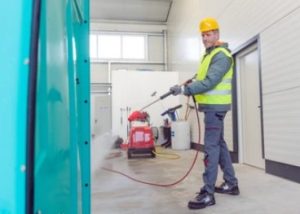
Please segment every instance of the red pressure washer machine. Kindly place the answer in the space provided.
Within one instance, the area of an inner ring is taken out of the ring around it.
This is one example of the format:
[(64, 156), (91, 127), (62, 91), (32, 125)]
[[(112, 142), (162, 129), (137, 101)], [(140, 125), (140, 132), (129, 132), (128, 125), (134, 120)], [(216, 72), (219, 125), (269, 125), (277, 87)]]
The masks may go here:
[(139, 111), (135, 111), (128, 116), (128, 120), (130, 124), (130, 128), (128, 141), (127, 150), (128, 159), (130, 159), (134, 157), (148, 157), (155, 158), (155, 149), (154, 138), (153, 134), (152, 129), (150, 126), (149, 118), (149, 114), (147, 112)]

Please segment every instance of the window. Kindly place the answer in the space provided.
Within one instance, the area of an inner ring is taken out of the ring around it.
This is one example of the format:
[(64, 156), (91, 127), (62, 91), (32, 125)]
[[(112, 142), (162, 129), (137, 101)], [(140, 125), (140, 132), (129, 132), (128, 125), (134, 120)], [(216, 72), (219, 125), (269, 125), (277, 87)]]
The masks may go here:
[(97, 48), (97, 35), (92, 35), (94, 34), (90, 35), (90, 57), (93, 58), (97, 58), (98, 53)]
[(111, 59), (128, 60), (132, 59), (137, 60), (146, 60), (146, 35), (114, 34), (99, 34), (90, 34), (90, 55), (92, 59)]
[(145, 37), (143, 36), (123, 36), (122, 48), (122, 52), (123, 58), (128, 59), (145, 59)]
[(118, 35), (99, 35), (98, 38), (98, 50), (99, 52), (98, 57), (103, 59), (107, 59), (111, 58), (112, 59), (116, 59), (121, 58), (121, 48), (120, 50), (121, 42), (121, 37)]

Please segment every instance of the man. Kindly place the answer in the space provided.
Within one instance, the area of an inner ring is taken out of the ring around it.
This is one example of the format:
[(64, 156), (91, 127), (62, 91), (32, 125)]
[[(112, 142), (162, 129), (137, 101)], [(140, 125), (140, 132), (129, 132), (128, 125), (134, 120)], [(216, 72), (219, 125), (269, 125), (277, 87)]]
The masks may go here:
[[(233, 59), (228, 48), (228, 45), (219, 41), (219, 26), (217, 22), (214, 18), (205, 18), (200, 23), (199, 27), (202, 37), (202, 41), (206, 49), (206, 51), (201, 61), (196, 77), (194, 81), (184, 86), (174, 86), (169, 89), (175, 95), (182, 93), (187, 96), (194, 96), (197, 103), (199, 111), (204, 112), (205, 133), (204, 140), (204, 160), (205, 170), (203, 174), (203, 179), (204, 185), (196, 197), (187, 204), (190, 209), (201, 209), (215, 204), (214, 192), (235, 195), (239, 195), (238, 181), (235, 175), (230, 156), (224, 137), (224, 119), (227, 112), (231, 107), (231, 82), (233, 70)], [(218, 171), (218, 165), (219, 163), (224, 174), (223, 176), (224, 182), (221, 186), (215, 187)]]

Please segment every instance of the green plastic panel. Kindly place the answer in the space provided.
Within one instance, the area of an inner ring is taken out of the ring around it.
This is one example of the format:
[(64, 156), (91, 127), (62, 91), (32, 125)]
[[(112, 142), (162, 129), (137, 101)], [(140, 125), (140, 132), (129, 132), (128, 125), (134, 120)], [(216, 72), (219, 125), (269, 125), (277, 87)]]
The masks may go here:
[[(89, 73), (90, 69), (89, 50), (89, 4), (83, 0), (76, 0), (74, 2), (77, 9), (77, 22), (82, 23), (74, 25), (75, 38), (76, 42), (77, 56), (76, 65), (77, 77), (79, 81), (79, 84), (77, 84), (77, 90), (78, 116), (79, 125), (78, 127), (80, 135), (79, 134), (80, 160), (82, 184), (82, 193), (83, 213), (85, 214), (90, 213), (90, 207), (89, 205), (91, 200), (90, 195), (91, 197), (90, 166), (90, 124), (86, 124), (90, 117), (90, 77)], [(88, 32), (84, 34), (80, 32)]]
[(25, 214), (26, 206), (34, 206), (34, 213), (51, 214), (63, 213), (65, 214), (90, 213), (90, 126), (89, 71), (89, 0), (67, 0), (63, 1), (41, 0), (41, 13), (39, 43), (35, 136), (34, 189), (34, 205), (26, 205), (26, 164), (27, 110), (30, 46), (33, 0), (11, 0), (4, 3), (0, 15), (1, 24), (0, 57), (1, 74), (0, 83), (0, 138), (0, 214)]
[(37, 104), (36, 138), (35, 157), (35, 198), (34, 202), (35, 212), (40, 212), (44, 214), (61, 213), (90, 213), (90, 148), (89, 144), (90, 140), (89, 119), (89, 69), (88, 56), (89, 15), (88, 10), (89, 6), (89, 2), (72, 0), (62, 1), (44, 0), (42, 4), (38, 79)]
[(32, 0), (21, 1), (16, 0), (2, 2), (0, 17), (1, 28), (0, 29), (0, 65), (1, 69), (0, 86), (0, 143), (1, 147), (0, 152), (0, 214), (21, 214), (25, 212), (25, 178), (26, 168), (25, 164), (26, 158), (25, 154), (26, 138), (26, 123), (28, 75), (29, 67), (30, 31), (32, 7)]

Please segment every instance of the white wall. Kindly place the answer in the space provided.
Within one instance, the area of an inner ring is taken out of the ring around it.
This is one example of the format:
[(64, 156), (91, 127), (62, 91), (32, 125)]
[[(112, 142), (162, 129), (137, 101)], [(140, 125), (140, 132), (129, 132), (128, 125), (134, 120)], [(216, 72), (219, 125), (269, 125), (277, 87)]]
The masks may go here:
[(199, 35), (197, 29), (198, 21), (200, 17), (199, 13), (200, 3), (198, 0), (184, 0), (186, 1), (174, 0), (172, 6), (171, 13), (169, 14), (168, 25), (168, 62), (169, 70), (186, 71), (195, 71), (198, 65), (201, 51), (199, 47), (201, 43), (200, 44)]
[(221, 37), (223, 41), (229, 42), (231, 49), (236, 49), (258, 34), (260, 36), (261, 50), (261, 55), (264, 119), (264, 137), (266, 159), (298, 166), (300, 166), (300, 116), (299, 112), (300, 106), (300, 74), (299, 70), (300, 64), (300, 51), (299, 47), (300, 41), (300, 1), (290, 0), (267, 0), (263, 1), (255, 0), (245, 0), (241, 1), (225, 0), (221, 1), (215, 0), (174, 0), (170, 16), (168, 21), (169, 49), (169, 57), (168, 61), (171, 70), (185, 71), (190, 70), (196, 71), (200, 54), (203, 50), (198, 31), (198, 24), (200, 19), (207, 16), (211, 16), (218, 19), (221, 29)]

